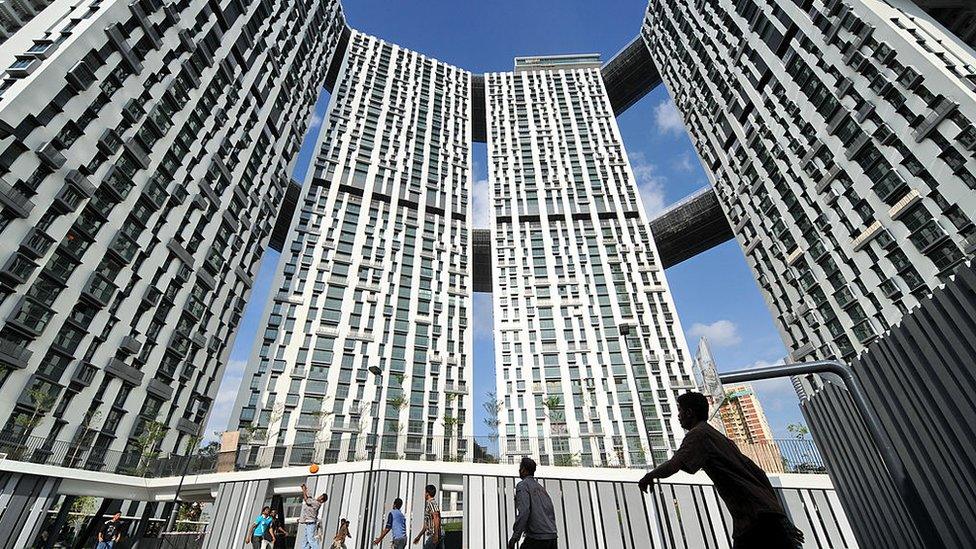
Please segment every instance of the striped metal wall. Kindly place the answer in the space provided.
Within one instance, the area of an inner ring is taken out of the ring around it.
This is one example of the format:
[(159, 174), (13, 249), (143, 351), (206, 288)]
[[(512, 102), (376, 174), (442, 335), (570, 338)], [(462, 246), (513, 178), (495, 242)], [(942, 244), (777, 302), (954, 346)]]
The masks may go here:
[(46, 512), (57, 498), (57, 490), (60, 482), (58, 478), (6, 472), (0, 472), (0, 534), (0, 548), (23, 548), (32, 546)]
[[(955, 278), (903, 318), (900, 324), (873, 344), (852, 365), (886, 433), (905, 465), (906, 473), (919, 492), (944, 547), (976, 548), (976, 367), (976, 271), (971, 264), (958, 269)], [(830, 384), (810, 397), (802, 407), (840, 495), (850, 513), (861, 545), (907, 547), (915, 538), (873, 447), (867, 443), (864, 428), (844, 390)]]
[(817, 445), (825, 459), (831, 477), (861, 545), (868, 547), (900, 547), (912, 549), (922, 546), (891, 481), (878, 458), (878, 452), (845, 389), (830, 383), (801, 406)]
[(250, 526), (252, 518), (256, 516), (264, 505), (270, 505), (269, 489), (270, 481), (266, 479), (240, 482), (224, 483), (219, 486), (216, 498), (217, 503), (211, 515), (203, 547), (207, 549), (222, 549), (230, 546), (221, 540), (235, 540), (237, 545), (243, 543), (246, 528)]
[[(554, 502), (560, 534), (559, 549), (633, 549), (650, 547), (671, 549), (730, 548), (731, 520), (713, 487), (707, 484), (661, 484), (653, 496), (642, 495), (633, 481), (562, 479), (545, 478), (544, 482)], [(409, 530), (417, 532), (422, 511), (424, 486), (431, 483), (440, 489), (463, 493), (463, 531), (460, 546), (466, 549), (496, 549), (505, 545), (514, 519), (514, 490), (518, 478), (494, 475), (430, 473), (411, 471), (383, 470), (372, 472), (352, 472), (308, 477), (307, 483), (312, 494), (325, 493), (330, 496), (321, 514), (328, 540), (332, 536), (341, 517), (351, 521), (353, 537), (347, 545), (356, 548), (363, 535), (373, 538), (381, 529), (385, 513), (394, 497), (404, 498)], [(806, 533), (806, 548), (852, 548), (858, 546), (834, 491), (826, 488), (778, 488), (779, 495), (794, 522)], [(270, 502), (272, 495), (282, 492), (260, 480), (221, 484), (214, 507), (214, 518), (205, 543), (206, 548), (232, 547), (242, 545), (247, 527), (262, 505)], [(362, 516), (368, 491), (369, 517)], [(445, 517), (452, 514), (445, 508)]]

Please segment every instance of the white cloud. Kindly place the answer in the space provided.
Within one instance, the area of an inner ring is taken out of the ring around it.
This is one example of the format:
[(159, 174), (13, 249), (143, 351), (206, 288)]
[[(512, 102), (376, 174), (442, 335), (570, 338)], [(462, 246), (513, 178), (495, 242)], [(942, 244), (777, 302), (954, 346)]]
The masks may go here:
[(694, 170), (694, 164), (690, 154), (685, 152), (675, 161), (673, 166), (675, 170), (682, 172), (690, 172)]
[(223, 432), (227, 428), (234, 403), (238, 394), (246, 365), (247, 360), (233, 360), (228, 363), (210, 414), (208, 422), (203, 434), (206, 439), (212, 439), (214, 431)]
[(309, 128), (315, 128), (321, 125), (323, 120), (323, 116), (319, 113), (315, 112), (310, 119), (309, 124)]
[(473, 228), (490, 228), (490, 187), (487, 180), (479, 180), (474, 183), (473, 187), (472, 196)]
[(643, 152), (628, 153), (631, 167), (634, 174), (638, 189), (646, 214), (651, 218), (665, 209), (665, 198), (664, 187), (666, 179), (656, 173), (658, 169), (653, 163), (649, 162)]
[(669, 99), (661, 102), (654, 109), (654, 114), (655, 124), (660, 134), (680, 134), (685, 131), (684, 123), (673, 102)]
[(692, 337), (705, 337), (709, 344), (718, 347), (724, 347), (735, 346), (741, 342), (741, 338), (739, 334), (737, 325), (732, 321), (722, 319), (709, 324), (694, 323), (688, 332)]

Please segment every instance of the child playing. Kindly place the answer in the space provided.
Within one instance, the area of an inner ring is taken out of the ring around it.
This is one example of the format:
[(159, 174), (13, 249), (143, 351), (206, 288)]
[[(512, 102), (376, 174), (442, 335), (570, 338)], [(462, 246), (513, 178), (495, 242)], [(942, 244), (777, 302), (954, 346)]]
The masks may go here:
[(332, 547), (334, 549), (346, 549), (345, 542), (346, 538), (351, 538), (351, 535), (349, 531), (349, 521), (344, 518), (342, 518), (334, 539)]

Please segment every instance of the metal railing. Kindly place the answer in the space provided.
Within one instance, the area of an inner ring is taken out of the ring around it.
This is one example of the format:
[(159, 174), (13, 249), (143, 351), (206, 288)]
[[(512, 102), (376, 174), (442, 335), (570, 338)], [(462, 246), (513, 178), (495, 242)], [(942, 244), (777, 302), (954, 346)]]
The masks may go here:
[(127, 452), (58, 440), (49, 440), (42, 437), (28, 436), (19, 436), (9, 433), (0, 433), (0, 454), (6, 454), (5, 459), (9, 460), (142, 477), (158, 477), (177, 476), (190, 469), (214, 469), (215, 456), (195, 455), (183, 456), (166, 453), (156, 454), (133, 451)]
[[(244, 443), (232, 452), (209, 452), (190, 455), (159, 454), (155, 455), (138, 452), (126, 452), (29, 436), (21, 437), (0, 433), (0, 451), (10, 460), (151, 478), (310, 465), (369, 461), (374, 458), (397, 460), (506, 464), (517, 465), (523, 456), (533, 457), (540, 465), (557, 466), (626, 468), (648, 469), (664, 461), (663, 449), (653, 454), (645, 449), (627, 450), (614, 444), (615, 437), (597, 435), (582, 438), (554, 437), (544, 439), (520, 437), (433, 437), (405, 434), (379, 436), (375, 439), (358, 433), (346, 433), (312, 443), (285, 445)], [(786, 439), (754, 444), (739, 443), (740, 450), (768, 473), (827, 473), (816, 445), (810, 440)]]
[[(555, 437), (543, 439), (519, 437), (512, 439), (505, 437), (427, 437), (420, 435), (380, 436), (377, 449), (365, 436), (346, 433), (335, 439), (294, 445), (243, 444), (235, 452), (223, 453), (216, 461), (225, 463), (221, 470), (246, 470), (367, 461), (373, 457), (413, 461), (436, 461), (517, 465), (523, 456), (533, 457), (540, 465), (557, 466), (625, 468), (647, 469), (659, 464), (665, 459), (658, 450), (658, 460), (648, 450), (625, 451), (623, 447), (601, 444), (612, 437), (597, 436), (584, 438)], [(811, 440), (778, 439), (764, 443), (738, 443), (740, 450), (768, 473), (827, 473), (819, 451)]]
[(826, 474), (827, 470), (819, 451), (811, 440), (799, 439), (776, 439), (765, 442), (758, 442), (754, 443), (740, 442), (736, 443), (741, 452), (748, 457), (767, 473), (809, 473)]

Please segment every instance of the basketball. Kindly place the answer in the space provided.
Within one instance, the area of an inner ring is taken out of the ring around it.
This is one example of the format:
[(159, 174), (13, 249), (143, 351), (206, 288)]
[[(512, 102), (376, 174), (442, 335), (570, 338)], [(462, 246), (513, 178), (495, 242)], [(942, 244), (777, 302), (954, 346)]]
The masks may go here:
[(312, 474), (316, 474), (319, 470), (319, 465), (314, 463), (312, 464), (311, 464), (309, 468), (309, 472)]

